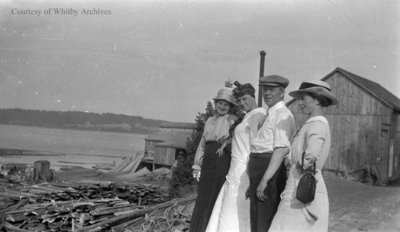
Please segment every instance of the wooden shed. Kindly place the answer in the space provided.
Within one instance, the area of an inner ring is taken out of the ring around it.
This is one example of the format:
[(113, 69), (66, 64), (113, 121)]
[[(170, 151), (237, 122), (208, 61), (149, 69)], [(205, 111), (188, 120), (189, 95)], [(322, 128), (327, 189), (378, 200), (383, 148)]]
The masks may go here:
[[(378, 179), (381, 184), (385, 184), (390, 180), (399, 179), (400, 173), (400, 99), (377, 83), (349, 72), (341, 68), (337, 68), (321, 79), (330, 84), (332, 92), (336, 95), (339, 101), (339, 105), (329, 107), (325, 109), (325, 114), (330, 124), (332, 140), (330, 155), (323, 169), (337, 172), (341, 172), (346, 175), (364, 168), (368, 168)], [(294, 115), (298, 128), (305, 122), (306, 116), (302, 114), (296, 101), (293, 99), (286, 103)]]
[(145, 140), (145, 154), (143, 160), (143, 162), (151, 163), (153, 166), (161, 166), (170, 167), (173, 165), (177, 155), (179, 152), (186, 156), (186, 144), (187, 140), (191, 135), (195, 125), (194, 123), (166, 123), (161, 125), (158, 132), (154, 134), (149, 135)]

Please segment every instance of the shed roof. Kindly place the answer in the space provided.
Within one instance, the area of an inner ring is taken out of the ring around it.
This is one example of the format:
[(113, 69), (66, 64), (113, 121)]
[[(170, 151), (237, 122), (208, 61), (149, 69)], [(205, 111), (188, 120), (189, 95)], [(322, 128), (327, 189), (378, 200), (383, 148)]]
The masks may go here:
[(186, 149), (186, 143), (183, 143), (183, 141), (178, 141), (177, 143), (171, 142), (161, 142), (156, 144), (155, 146), (158, 147), (167, 147), (171, 148)]
[(325, 80), (329, 78), (330, 76), (336, 72), (340, 73), (354, 82), (359, 86), (380, 100), (384, 103), (397, 110), (400, 110), (400, 99), (389, 91), (377, 83), (352, 73), (339, 67), (337, 67), (337, 68), (320, 80)]
[[(394, 109), (400, 111), (400, 99), (379, 84), (365, 78), (352, 73), (339, 67), (338, 67), (321, 79), (322, 80), (324, 81), (329, 78), (335, 73), (339, 73), (345, 77), (349, 79), (361, 88), (365, 90), (366, 91), (385, 104)], [(289, 101), (285, 104), (289, 105), (295, 100), (293, 99)]]
[(158, 146), (171, 147), (176, 148), (180, 148), (185, 149), (187, 140), (191, 135), (192, 131), (171, 131), (163, 130), (156, 134), (152, 134), (148, 136), (145, 140), (156, 141), (161, 142), (156, 145)]
[(182, 129), (194, 129), (195, 127), (195, 123), (191, 123), (175, 122), (166, 122), (162, 124), (161, 123), (160, 128), (165, 128)]

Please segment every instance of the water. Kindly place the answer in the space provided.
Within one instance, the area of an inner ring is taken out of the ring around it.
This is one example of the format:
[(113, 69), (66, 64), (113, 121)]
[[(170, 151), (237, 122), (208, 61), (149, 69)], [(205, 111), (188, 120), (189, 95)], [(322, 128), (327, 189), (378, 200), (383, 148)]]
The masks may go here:
[[(26, 150), (42, 151), (46, 155), (32, 156), (20, 156), (14, 155), (12, 156), (0, 157), (0, 162), (5, 163), (13, 162), (22, 163), (32, 163), (37, 160), (49, 160), (52, 166), (56, 166), (75, 165), (87, 167), (102, 163), (107, 163), (120, 162), (123, 157), (132, 156), (144, 151), (144, 140), (147, 135), (122, 133), (70, 130), (8, 125), (0, 125), (0, 148)], [(58, 155), (49, 155), (49, 153), (53, 153)]]

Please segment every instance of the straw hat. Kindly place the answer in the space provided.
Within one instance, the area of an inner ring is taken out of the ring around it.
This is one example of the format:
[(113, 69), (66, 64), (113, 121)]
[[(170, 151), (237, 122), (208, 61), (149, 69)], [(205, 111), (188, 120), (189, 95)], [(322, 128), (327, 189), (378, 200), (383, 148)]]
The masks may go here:
[(307, 93), (325, 97), (329, 102), (328, 106), (330, 105), (334, 105), (338, 104), (338, 101), (336, 97), (331, 93), (329, 84), (325, 82), (321, 81), (308, 81), (306, 82), (302, 82), (298, 90), (290, 92), (289, 95), (295, 98), (298, 98), (305, 93)]
[(233, 92), (231, 88), (223, 87), (218, 92), (216, 97), (212, 99), (215, 101), (218, 100), (224, 100), (234, 105), (237, 105), (236, 99), (233, 94)]
[(330, 90), (330, 85), (326, 82), (320, 80), (316, 80), (314, 81), (303, 81), (300, 86), (299, 89), (304, 89), (306, 88), (318, 86), (326, 88), (329, 92)]

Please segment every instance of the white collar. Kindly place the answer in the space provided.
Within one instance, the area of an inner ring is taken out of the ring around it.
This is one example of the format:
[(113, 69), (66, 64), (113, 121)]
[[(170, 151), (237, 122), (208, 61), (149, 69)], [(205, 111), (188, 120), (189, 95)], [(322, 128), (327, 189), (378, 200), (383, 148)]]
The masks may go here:
[(309, 123), (314, 121), (318, 121), (328, 124), (328, 123), (327, 119), (323, 116), (315, 116), (311, 117), (308, 119), (307, 120), (305, 123)]
[(274, 106), (273, 106), (267, 110), (268, 114), (274, 113), (276, 111), (281, 108), (285, 106), (284, 102), (282, 101), (277, 102)]
[(264, 112), (265, 114), (266, 110), (266, 109), (262, 107), (257, 107), (252, 110), (247, 113), (254, 112)]
[(229, 113), (226, 114), (218, 117), (215, 115), (213, 115), (213, 118), (217, 120), (217, 119), (221, 118), (225, 118), (229, 116)]

